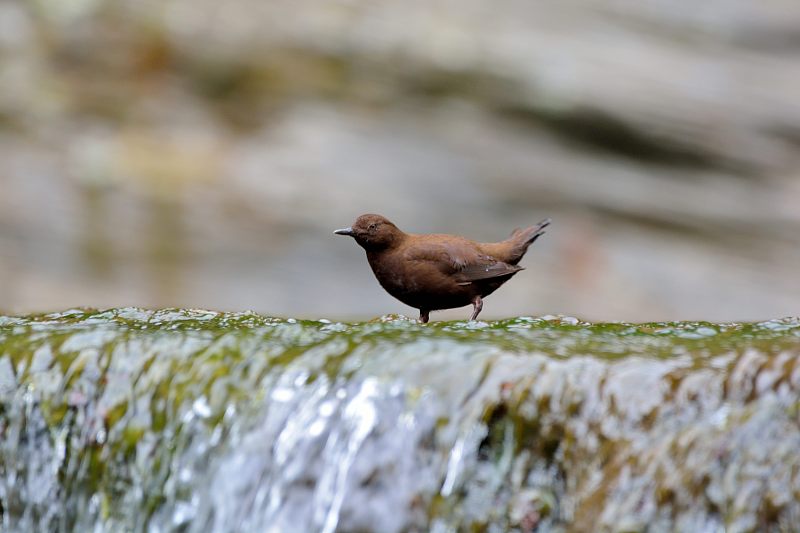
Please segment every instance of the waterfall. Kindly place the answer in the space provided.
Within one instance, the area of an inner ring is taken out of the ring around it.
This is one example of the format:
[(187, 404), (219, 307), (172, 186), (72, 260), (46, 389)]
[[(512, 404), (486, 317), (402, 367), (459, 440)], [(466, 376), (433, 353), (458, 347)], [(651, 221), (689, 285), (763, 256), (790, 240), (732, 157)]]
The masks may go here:
[(4, 532), (332, 532), (585, 531), (794, 531), (800, 517), (800, 319), (781, 319), (749, 324), (668, 323), (646, 324), (590, 324), (568, 317), (519, 318), (496, 322), (445, 322), (423, 326), (399, 316), (352, 324), (272, 318), (246, 313), (123, 308), (103, 311), (79, 310), (23, 317), (0, 317), (0, 529)]

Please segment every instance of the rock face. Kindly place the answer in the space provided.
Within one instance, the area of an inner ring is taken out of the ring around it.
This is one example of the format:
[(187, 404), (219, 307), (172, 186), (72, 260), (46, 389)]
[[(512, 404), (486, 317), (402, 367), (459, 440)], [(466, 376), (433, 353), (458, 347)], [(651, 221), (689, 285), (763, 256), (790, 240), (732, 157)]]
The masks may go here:
[(478, 2), (254, 1), (173, 0), (162, 4), (81, 2), (46, 7), (5, 2), (0, 11), (0, 306), (19, 311), (75, 305), (172, 305), (254, 309), (288, 314), (358, 316), (407, 311), (372, 284), (361, 257), (328, 234), (363, 212), (382, 212), (410, 231), (459, 233), (485, 240), (502, 238), (512, 229), (551, 215), (554, 229), (525, 262), (529, 270), (515, 280), (518, 291), (499, 291), (490, 310), (505, 315), (563, 311), (603, 319), (747, 319), (794, 314), (800, 295), (800, 127), (799, 5), (793, 1), (713, 2), (687, 9), (673, 2)]
[(268, 531), (494, 532), (645, 531), (655, 533), (677, 531), (777, 532), (794, 530), (800, 511), (800, 403), (800, 321), (784, 319), (753, 324), (713, 323), (588, 324), (569, 317), (522, 318), (492, 323), (447, 322), (426, 326), (394, 317), (354, 324), (273, 319), (259, 315), (127, 308), (98, 312), (76, 310), (50, 315), (0, 318), (0, 523), (4, 532), (52, 531), (254, 533)]

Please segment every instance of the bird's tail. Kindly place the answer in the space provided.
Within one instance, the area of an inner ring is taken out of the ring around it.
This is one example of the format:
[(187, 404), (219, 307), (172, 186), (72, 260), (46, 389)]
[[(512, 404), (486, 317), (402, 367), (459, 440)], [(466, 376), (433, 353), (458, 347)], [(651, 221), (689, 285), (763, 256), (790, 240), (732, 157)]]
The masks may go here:
[(506, 252), (506, 262), (510, 264), (517, 264), (522, 258), (531, 244), (542, 235), (545, 233), (544, 229), (551, 224), (551, 219), (547, 218), (535, 225), (524, 229), (515, 229), (511, 234), (508, 239), (502, 242)]

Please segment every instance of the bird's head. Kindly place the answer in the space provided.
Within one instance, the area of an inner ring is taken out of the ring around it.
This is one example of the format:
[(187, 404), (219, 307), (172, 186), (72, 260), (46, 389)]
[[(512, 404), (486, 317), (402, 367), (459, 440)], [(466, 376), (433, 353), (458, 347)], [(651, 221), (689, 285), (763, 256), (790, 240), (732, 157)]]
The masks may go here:
[(390, 247), (399, 242), (405, 234), (390, 221), (381, 215), (373, 214), (365, 214), (358, 217), (352, 226), (334, 231), (338, 235), (344, 235), (353, 237), (359, 245), (368, 251), (379, 251)]

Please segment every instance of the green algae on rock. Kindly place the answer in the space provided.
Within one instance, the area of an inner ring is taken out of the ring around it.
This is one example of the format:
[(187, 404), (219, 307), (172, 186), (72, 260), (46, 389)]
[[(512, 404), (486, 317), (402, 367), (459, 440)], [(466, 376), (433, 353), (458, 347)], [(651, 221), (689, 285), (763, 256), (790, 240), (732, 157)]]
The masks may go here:
[(254, 314), (182, 310), (150, 311), (130, 308), (99, 311), (78, 310), (24, 317), (0, 317), (0, 522), (2, 531), (171, 531), (192, 532), (307, 531), (722, 531), (793, 531), (800, 517), (800, 319), (786, 319), (744, 324), (678, 323), (590, 324), (568, 317), (519, 318), (495, 322), (446, 322), (423, 326), (400, 316), (353, 324), (268, 318)]

